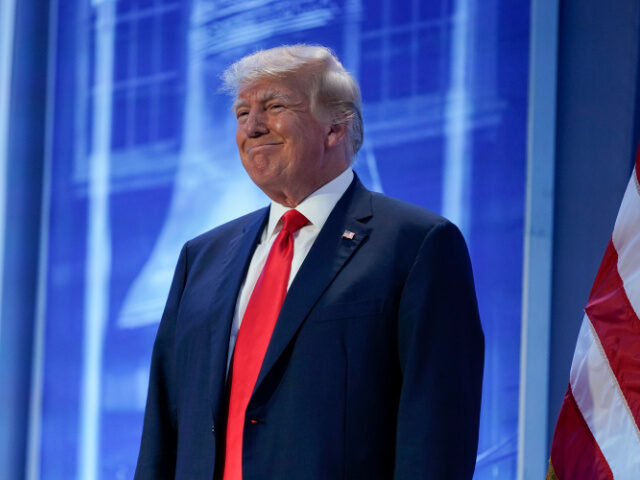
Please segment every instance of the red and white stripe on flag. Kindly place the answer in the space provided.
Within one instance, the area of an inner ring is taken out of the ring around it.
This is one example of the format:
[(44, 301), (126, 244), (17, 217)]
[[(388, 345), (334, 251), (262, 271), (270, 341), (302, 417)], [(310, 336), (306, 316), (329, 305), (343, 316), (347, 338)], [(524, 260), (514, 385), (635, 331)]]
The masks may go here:
[(592, 288), (579, 334), (572, 364), (569, 385), (554, 432), (547, 480), (640, 480), (640, 223), (640, 152), (639, 148), (633, 173), (624, 196), (611, 238)]

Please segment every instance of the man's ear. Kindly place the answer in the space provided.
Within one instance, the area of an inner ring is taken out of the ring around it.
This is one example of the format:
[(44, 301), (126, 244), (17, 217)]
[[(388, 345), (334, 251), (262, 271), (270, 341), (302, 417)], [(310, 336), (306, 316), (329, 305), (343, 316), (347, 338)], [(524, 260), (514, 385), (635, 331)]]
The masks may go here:
[(328, 130), (326, 138), (326, 147), (333, 147), (341, 143), (346, 136), (348, 127), (347, 124), (336, 124), (328, 126)]

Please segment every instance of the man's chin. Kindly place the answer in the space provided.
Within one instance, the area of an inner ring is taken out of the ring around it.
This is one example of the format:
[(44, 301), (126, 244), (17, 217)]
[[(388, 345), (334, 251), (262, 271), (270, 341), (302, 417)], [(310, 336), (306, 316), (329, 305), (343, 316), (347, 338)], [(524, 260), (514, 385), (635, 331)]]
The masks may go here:
[(246, 170), (253, 179), (252, 172), (256, 172), (256, 175), (262, 175), (260, 176), (268, 175), (270, 171), (274, 169), (274, 166), (277, 162), (277, 158), (264, 152), (248, 153), (244, 159), (243, 157), (243, 164)]

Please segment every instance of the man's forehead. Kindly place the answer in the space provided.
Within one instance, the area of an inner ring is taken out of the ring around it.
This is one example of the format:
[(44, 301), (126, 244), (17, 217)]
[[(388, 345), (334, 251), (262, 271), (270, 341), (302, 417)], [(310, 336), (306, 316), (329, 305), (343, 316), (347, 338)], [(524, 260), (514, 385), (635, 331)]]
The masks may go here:
[(304, 100), (305, 96), (289, 83), (291, 82), (270, 80), (271, 81), (256, 81), (244, 87), (240, 90), (234, 103), (234, 107), (244, 104), (251, 101), (265, 102), (274, 99), (278, 99), (290, 102), (298, 102)]

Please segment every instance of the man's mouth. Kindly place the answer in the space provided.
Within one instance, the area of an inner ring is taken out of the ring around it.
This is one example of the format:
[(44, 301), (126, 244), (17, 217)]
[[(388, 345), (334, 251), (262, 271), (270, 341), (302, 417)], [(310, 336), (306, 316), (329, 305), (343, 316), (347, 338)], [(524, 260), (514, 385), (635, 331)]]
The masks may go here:
[(248, 147), (247, 150), (248, 153), (262, 149), (266, 149), (280, 146), (283, 144), (280, 142), (268, 142), (270, 143), (266, 143), (256, 144)]

